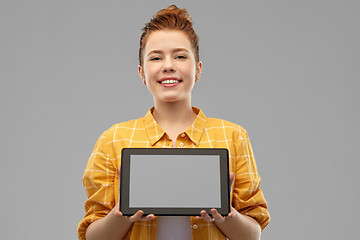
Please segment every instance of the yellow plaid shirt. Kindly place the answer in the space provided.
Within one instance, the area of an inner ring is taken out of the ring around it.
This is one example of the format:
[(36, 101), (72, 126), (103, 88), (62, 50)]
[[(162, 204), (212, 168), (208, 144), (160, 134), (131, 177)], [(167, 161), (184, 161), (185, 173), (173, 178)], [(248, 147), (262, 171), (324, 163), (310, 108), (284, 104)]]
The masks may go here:
[[(88, 225), (97, 220), (106, 216), (119, 200), (119, 184), (118, 169), (121, 163), (121, 148), (172, 148), (172, 141), (156, 122), (152, 114), (153, 108), (151, 108), (144, 117), (115, 125), (103, 133), (98, 140), (88, 161), (83, 178), (83, 182), (88, 198), (85, 203), (85, 215), (78, 225), (78, 235), (80, 240), (85, 239), (85, 233)], [(230, 197), (232, 205), (236, 210), (255, 219), (264, 230), (270, 220), (266, 202), (260, 187), (260, 179), (247, 132), (240, 126), (224, 120), (213, 118), (207, 118), (200, 109), (192, 107), (197, 116), (193, 124), (188, 130), (177, 137), (176, 143), (178, 148), (227, 148), (229, 152), (229, 171), (235, 172), (235, 181)], [(192, 238), (198, 240), (227, 239), (214, 223), (208, 223), (201, 219), (190, 217)], [(129, 231), (125, 239), (145, 239), (156, 240), (157, 219), (156, 220), (135, 222)]]

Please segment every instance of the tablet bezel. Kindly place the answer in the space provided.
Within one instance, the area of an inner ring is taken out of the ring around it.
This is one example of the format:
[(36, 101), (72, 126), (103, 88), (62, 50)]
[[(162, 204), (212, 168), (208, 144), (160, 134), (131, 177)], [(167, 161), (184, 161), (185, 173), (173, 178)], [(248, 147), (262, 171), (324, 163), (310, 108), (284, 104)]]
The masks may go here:
[(133, 208), (129, 206), (129, 192), (130, 188), (129, 184), (130, 178), (130, 156), (133, 155), (215, 155), (219, 156), (220, 166), (220, 184), (221, 204), (221, 208), (216, 208), (219, 213), (224, 216), (227, 216), (230, 211), (230, 196), (229, 173), (228, 150), (223, 148), (123, 148), (121, 156), (121, 166), (120, 183), (119, 209), (124, 216), (132, 216), (139, 210), (143, 210), (144, 215), (151, 214), (151, 213), (157, 216), (199, 216), (201, 210), (205, 210), (211, 216), (210, 210), (213, 208), (191, 208), (187, 207), (181, 208), (152, 208), (146, 207), (140, 209), (138, 208)]

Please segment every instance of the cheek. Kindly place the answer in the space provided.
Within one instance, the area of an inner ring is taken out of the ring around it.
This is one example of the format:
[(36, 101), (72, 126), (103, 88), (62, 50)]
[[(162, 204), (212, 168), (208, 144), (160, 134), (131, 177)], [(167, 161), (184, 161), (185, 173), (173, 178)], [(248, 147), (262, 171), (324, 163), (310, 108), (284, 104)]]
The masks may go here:
[(190, 77), (195, 77), (196, 69), (194, 64), (190, 63), (184, 63), (181, 67), (181, 68), (186, 75)]
[(143, 74), (145, 78), (146, 82), (148, 82), (151, 78), (152, 75), (150, 70), (147, 68), (145, 70), (144, 68), (144, 73)]
[(158, 66), (157, 68), (156, 64), (149, 64), (143, 69), (145, 70), (145, 74), (144, 74), (147, 79), (152, 78), (156, 75), (158, 71)]
[(190, 71), (188, 72), (190, 72), (190, 76), (195, 79), (196, 75), (196, 68), (193, 66), (192, 66)]

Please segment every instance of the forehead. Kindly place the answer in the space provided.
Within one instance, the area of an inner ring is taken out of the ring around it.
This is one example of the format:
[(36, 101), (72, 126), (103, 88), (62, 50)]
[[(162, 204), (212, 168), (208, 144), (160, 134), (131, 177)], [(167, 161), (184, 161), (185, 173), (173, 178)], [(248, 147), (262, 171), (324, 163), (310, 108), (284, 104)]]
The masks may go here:
[(155, 31), (149, 34), (147, 40), (145, 47), (145, 53), (148, 52), (156, 50), (166, 51), (170, 51), (175, 48), (184, 48), (188, 50), (190, 53), (191, 49), (192, 51), (191, 44), (189, 37), (184, 32), (176, 30), (158, 30), (160, 31)]

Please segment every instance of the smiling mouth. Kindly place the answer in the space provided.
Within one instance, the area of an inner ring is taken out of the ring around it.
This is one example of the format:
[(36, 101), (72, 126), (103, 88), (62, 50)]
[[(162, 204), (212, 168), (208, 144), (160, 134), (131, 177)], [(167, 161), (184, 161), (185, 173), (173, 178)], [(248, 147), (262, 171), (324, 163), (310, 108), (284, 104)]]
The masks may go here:
[(182, 80), (168, 79), (166, 80), (161, 81), (158, 83), (163, 84), (174, 84), (182, 82), (180, 81)]

